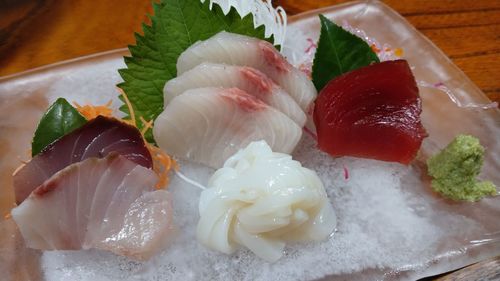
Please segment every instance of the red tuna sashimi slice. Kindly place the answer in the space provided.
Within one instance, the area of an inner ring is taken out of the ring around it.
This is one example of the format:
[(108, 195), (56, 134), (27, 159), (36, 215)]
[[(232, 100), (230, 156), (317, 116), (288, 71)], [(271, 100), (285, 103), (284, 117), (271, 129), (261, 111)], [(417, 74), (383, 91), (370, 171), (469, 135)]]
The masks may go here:
[(21, 203), (31, 192), (58, 171), (73, 163), (79, 162), (90, 157), (105, 157), (111, 152), (116, 152), (124, 156), (134, 162), (148, 168), (152, 168), (152, 161), (151, 156), (146, 147), (140, 132), (134, 127), (113, 118), (98, 116), (78, 129), (52, 143), (48, 146), (21, 169), (13, 177), (16, 201), (17, 204)]
[(315, 103), (314, 120), (317, 131), (319, 148), (324, 151), (334, 156), (351, 156), (398, 162), (405, 164), (410, 163), (416, 155), (426, 134), (420, 120), (421, 102), (416, 83), (408, 64), (405, 60), (395, 60), (372, 65), (352, 71), (330, 81), (321, 92)]
[(12, 216), (19, 228), (28, 247), (43, 250), (74, 250), (95, 248), (111, 251), (117, 254), (129, 256), (138, 259), (147, 259), (165, 247), (168, 240), (168, 235), (172, 227), (172, 211), (168, 192), (163, 190), (153, 191), (158, 177), (152, 170), (139, 165), (114, 152), (103, 158), (92, 158), (73, 164), (58, 172), (34, 190), (26, 200), (12, 211)]

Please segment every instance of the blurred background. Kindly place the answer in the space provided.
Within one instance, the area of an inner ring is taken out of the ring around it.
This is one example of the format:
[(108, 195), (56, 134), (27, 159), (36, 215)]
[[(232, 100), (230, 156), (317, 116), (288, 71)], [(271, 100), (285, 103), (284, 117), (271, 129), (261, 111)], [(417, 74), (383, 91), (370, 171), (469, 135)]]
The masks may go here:
[[(44, 65), (81, 56), (124, 47), (135, 42), (133, 32), (141, 32), (141, 22), (148, 21), (147, 14), (152, 12), (150, 0), (109, 0), (103, 1), (71, 0), (0, 0), (0, 77)], [(493, 100), (500, 101), (500, 0), (388, 0), (384, 2), (400, 13), (411, 23), (437, 45)], [(282, 5), (289, 15), (345, 2), (345, 0), (275, 0), (274, 5)]]

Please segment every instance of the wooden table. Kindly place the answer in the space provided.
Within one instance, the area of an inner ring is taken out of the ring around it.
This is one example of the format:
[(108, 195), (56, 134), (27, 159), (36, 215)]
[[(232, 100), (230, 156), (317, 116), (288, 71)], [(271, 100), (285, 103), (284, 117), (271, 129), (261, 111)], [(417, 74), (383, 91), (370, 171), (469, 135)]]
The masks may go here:
[[(133, 32), (141, 30), (140, 24), (147, 19), (146, 13), (151, 13), (150, 0), (115, 0), (99, 1), (77, 0), (0, 0), (0, 76), (6, 75), (76, 57), (118, 48), (122, 48), (134, 42)], [(386, 3), (400, 13), (447, 54), (492, 100), (500, 102), (500, 0), (387, 0)], [(500, 274), (500, 257), (472, 266), (460, 271), (440, 277), (440, 280), (477, 280), (481, 274), (494, 278)], [(274, 5), (281, 5), (291, 15), (309, 10), (345, 2), (345, 0), (276, 0)]]
[[(134, 42), (133, 31), (141, 31), (140, 24), (147, 19), (145, 13), (151, 13), (150, 0), (108, 0), (104, 1), (68, 0), (0, 0), (0, 76), (14, 73), (44, 65), (93, 53), (124, 47)], [(440, 47), (493, 101), (500, 101), (500, 0), (386, 0), (387, 4), (403, 15), (424, 34)], [(290, 15), (309, 10), (345, 2), (345, 0), (276, 0), (274, 4), (283, 6)]]

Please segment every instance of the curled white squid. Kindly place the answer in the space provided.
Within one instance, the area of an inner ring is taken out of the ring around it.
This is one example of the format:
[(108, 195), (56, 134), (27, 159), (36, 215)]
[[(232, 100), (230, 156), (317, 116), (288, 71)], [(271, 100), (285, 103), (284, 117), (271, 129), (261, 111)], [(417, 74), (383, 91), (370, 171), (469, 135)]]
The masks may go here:
[(239, 151), (225, 162), (224, 167), (216, 171), (209, 181), (208, 188), (202, 192), (199, 205), (200, 219), (197, 230), (198, 240), (207, 247), (229, 254), (233, 253), (240, 245), (249, 249), (258, 256), (273, 263), (282, 256), (285, 243), (289, 241), (319, 241), (328, 238), (336, 226), (336, 218), (321, 181), (314, 171), (303, 167), (298, 161), (293, 160), (290, 155), (273, 152), (265, 141), (251, 142), (245, 149)]

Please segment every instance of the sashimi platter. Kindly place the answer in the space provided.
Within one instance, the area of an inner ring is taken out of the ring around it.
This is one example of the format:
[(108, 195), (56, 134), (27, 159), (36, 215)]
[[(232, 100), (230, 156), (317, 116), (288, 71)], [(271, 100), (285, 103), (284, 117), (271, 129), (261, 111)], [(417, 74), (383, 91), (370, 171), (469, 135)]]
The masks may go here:
[(129, 48), (91, 56), (0, 79), (1, 209), (0, 268), (3, 280), (405, 280), (412, 280), (441, 273), (500, 255), (500, 115), (497, 104), (492, 102), (437, 48), (390, 8), (376, 1), (350, 3), (287, 18), (286, 11), (266, 1), (194, 0), (163, 0), (153, 4), (154, 14)]

